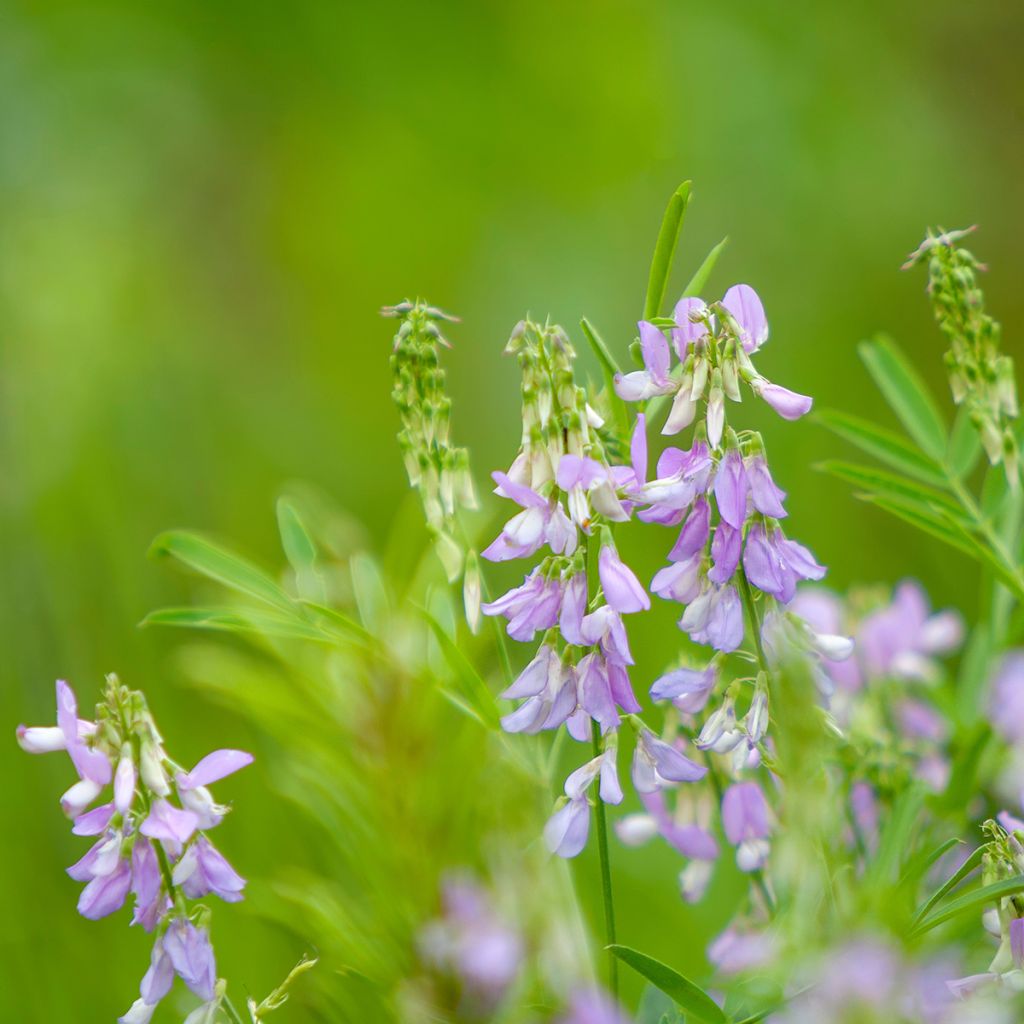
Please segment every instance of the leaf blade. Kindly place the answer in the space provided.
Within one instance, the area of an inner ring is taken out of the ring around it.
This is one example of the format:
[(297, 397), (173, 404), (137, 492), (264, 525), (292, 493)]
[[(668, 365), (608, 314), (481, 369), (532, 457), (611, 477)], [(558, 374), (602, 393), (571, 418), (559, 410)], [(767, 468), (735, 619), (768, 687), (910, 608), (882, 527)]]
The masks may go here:
[(945, 457), (947, 430), (935, 400), (916, 371), (896, 344), (882, 334), (860, 343), (859, 350), (862, 359), (880, 391), (909, 434), (917, 443), (925, 454), (940, 463)]
[(665, 964), (632, 948), (615, 944), (607, 947), (617, 958), (647, 979), (652, 984), (671, 998), (689, 1014), (708, 1024), (725, 1024), (727, 1019), (725, 1013), (704, 990)]
[(691, 181), (684, 181), (671, 196), (663, 218), (651, 263), (644, 306), (644, 319), (647, 320), (658, 315), (661, 309), (678, 241), (691, 193)]

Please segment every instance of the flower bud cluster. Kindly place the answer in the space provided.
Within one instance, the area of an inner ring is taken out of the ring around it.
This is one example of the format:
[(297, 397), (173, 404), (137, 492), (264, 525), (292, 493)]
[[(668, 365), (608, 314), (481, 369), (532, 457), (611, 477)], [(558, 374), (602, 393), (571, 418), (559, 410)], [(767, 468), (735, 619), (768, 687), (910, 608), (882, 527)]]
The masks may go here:
[[(79, 778), (60, 799), (65, 814), (74, 821), (73, 834), (98, 838), (86, 854), (67, 870), (73, 880), (84, 883), (77, 908), (84, 917), (96, 920), (120, 910), (131, 893), (135, 900), (133, 923), (156, 935), (149, 968), (142, 981), (140, 997), (120, 1019), (123, 1024), (147, 1024), (177, 975), (203, 1003), (195, 1020), (212, 1020), (224, 996), (224, 982), (218, 980), (209, 936), (209, 909), (195, 901), (212, 894), (228, 902), (240, 901), (245, 882), (210, 842), (205, 833), (220, 823), (230, 808), (215, 802), (207, 786), (252, 763), (252, 755), (238, 750), (219, 750), (204, 757), (190, 772), (169, 758), (142, 693), (123, 687), (115, 676), (108, 676), (104, 697), (93, 719), (79, 719), (76, 696), (65, 681), (57, 681), (57, 725), (17, 728), (18, 743), (30, 754), (66, 750)], [(108, 785), (113, 788), (110, 801), (93, 807)]]
[(986, 312), (983, 292), (978, 285), (977, 271), (986, 269), (972, 253), (957, 243), (974, 230), (972, 228), (929, 235), (908, 259), (904, 269), (927, 260), (928, 289), (937, 323), (950, 344), (945, 357), (953, 398), (958, 405), (965, 403), (991, 464), (1005, 462), (1011, 482), (1016, 480), (1018, 457), (1016, 438), (1010, 421), (1018, 416), (1018, 406), (1013, 360), (999, 351), (1000, 325)]
[(419, 300), (412, 302), (407, 300), (397, 305), (383, 308), (382, 315), (400, 320), (390, 360), (393, 377), (392, 397), (399, 411), (401, 423), (398, 439), (410, 484), (420, 492), (428, 527), (434, 537), (435, 547), (450, 580), (455, 581), (462, 572), (465, 554), (456, 529), (456, 513), (461, 508), (476, 508), (476, 501), (466, 449), (452, 446), (450, 442), (451, 401), (446, 391), (446, 375), (439, 362), (438, 346), (451, 347), (441, 330), (441, 323), (456, 321), (454, 317)]

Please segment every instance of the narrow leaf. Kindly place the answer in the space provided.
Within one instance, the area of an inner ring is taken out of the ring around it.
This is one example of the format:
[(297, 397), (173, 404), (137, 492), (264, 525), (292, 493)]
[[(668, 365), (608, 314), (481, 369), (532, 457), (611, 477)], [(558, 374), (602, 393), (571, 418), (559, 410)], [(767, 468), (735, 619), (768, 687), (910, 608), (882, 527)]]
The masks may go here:
[(371, 555), (365, 552), (358, 552), (350, 559), (350, 571), (356, 603), (364, 627), (371, 633), (377, 633), (382, 624), (389, 605), (387, 591), (378, 565)]
[(429, 625), (458, 685), (458, 693), (446, 692), (445, 696), (461, 706), (488, 728), (495, 729), (500, 728), (500, 717), (494, 695), (468, 659), (438, 621), (426, 609), (420, 608), (420, 612)]
[(968, 476), (977, 464), (982, 451), (979, 434), (972, 422), (967, 406), (963, 404), (957, 413), (947, 446), (946, 463), (951, 473), (956, 477), (961, 479)]
[(185, 531), (171, 531), (158, 536), (150, 548), (150, 555), (157, 557), (172, 557), (197, 572), (226, 586), (294, 615), (296, 610), (293, 602), (278, 584), (264, 572), (241, 557), (196, 534)]
[(685, 287), (682, 293), (682, 297), (699, 297), (704, 289), (721, 253), (727, 245), (728, 237), (724, 237), (717, 245), (712, 248)]
[(881, 495), (895, 498), (905, 504), (918, 508), (924, 513), (944, 517), (948, 515), (962, 524), (966, 528), (972, 524), (963, 511), (962, 506), (951, 497), (928, 486), (882, 469), (831, 459), (819, 465), (821, 469), (856, 486)]
[(897, 798), (881, 834), (877, 855), (869, 866), (865, 879), (865, 888), (893, 882), (901, 854), (909, 844), (917, 821), (924, 804), (925, 793), (921, 784), (914, 784)]
[(930, 896), (914, 915), (913, 925), (917, 925), (941, 899), (964, 880), (979, 864), (986, 848), (982, 846), (973, 850), (959, 869)]
[(639, 973), (659, 989), (664, 992), (689, 1014), (706, 1024), (725, 1024), (727, 1019), (723, 1011), (704, 990), (665, 964), (629, 947), (611, 944), (608, 949), (619, 959)]
[(584, 317), (580, 322), (581, 328), (601, 367), (609, 403), (621, 438), (625, 438), (629, 432), (629, 417), (625, 403), (615, 390), (614, 377), (621, 371), (607, 346), (588, 319)]
[(294, 618), (285, 618), (253, 609), (201, 607), (159, 609), (147, 615), (139, 625), (145, 627), (155, 625), (200, 629), (243, 634), (256, 634), (272, 637), (327, 642), (330, 638), (313, 625)]
[(1024, 874), (1012, 877), (980, 888), (951, 901), (936, 912), (919, 923), (911, 935), (918, 936), (962, 913), (979, 911), (987, 904), (996, 903), (1002, 899), (1024, 891)]
[(948, 482), (940, 466), (899, 435), (858, 417), (831, 410), (825, 410), (817, 413), (817, 418), (826, 428), (897, 471), (912, 476), (925, 483), (938, 487), (948, 487)]
[(909, 524), (938, 539), (972, 558), (980, 561), (984, 558), (979, 552), (976, 545), (966, 544), (958, 533), (950, 529), (945, 520), (937, 514), (925, 512), (915, 505), (911, 505), (893, 497), (885, 497), (877, 494), (865, 493), (857, 496), (862, 499), (896, 516)]
[(644, 320), (658, 315), (663, 305), (664, 297), (678, 241), (691, 191), (691, 183), (687, 180), (675, 191), (670, 199), (663, 218), (651, 264), (647, 290), (644, 306)]
[(938, 407), (917, 372), (895, 344), (885, 336), (878, 336), (859, 345), (861, 357), (879, 389), (910, 435), (927, 455), (940, 462), (945, 456), (947, 431)]

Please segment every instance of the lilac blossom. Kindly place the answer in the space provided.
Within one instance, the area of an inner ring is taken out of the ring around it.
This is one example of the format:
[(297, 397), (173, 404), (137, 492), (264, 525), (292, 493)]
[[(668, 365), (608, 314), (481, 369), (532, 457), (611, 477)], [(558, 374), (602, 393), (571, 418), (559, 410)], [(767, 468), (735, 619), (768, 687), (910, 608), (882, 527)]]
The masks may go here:
[(640, 340), (640, 348), (645, 370), (624, 374), (616, 374), (614, 384), (617, 394), (626, 401), (641, 401), (658, 395), (671, 393), (677, 387), (669, 377), (670, 355), (668, 343), (661, 329), (645, 321), (640, 321), (638, 325)]
[(762, 932), (742, 931), (735, 927), (731, 926), (716, 937), (708, 947), (707, 956), (721, 975), (736, 975), (763, 968), (772, 961), (774, 954), (773, 944), (770, 936)]
[(571, 554), (576, 545), (576, 530), (559, 503), (544, 498), (528, 486), (516, 482), (502, 472), (496, 472), (491, 475), (498, 485), (496, 492), (515, 501), (523, 510), (506, 523), (497, 539), (480, 553), (490, 561), (503, 561), (531, 556), (546, 544), (553, 552)]
[(632, 766), (632, 777), (634, 788), (640, 793), (652, 793), (670, 783), (699, 781), (707, 774), (707, 768), (689, 759), (677, 748), (659, 739), (648, 728), (641, 728), (637, 739)]
[(553, 814), (546, 824), (544, 832), (545, 841), (551, 851), (564, 858), (572, 858), (579, 854), (585, 846), (589, 830), (589, 805), (586, 792), (599, 777), (599, 796), (603, 803), (619, 804), (624, 797), (618, 780), (615, 745), (607, 746), (601, 754), (574, 771), (565, 781), (564, 790), (567, 802)]
[(567, 1015), (559, 1019), (558, 1024), (632, 1024), (631, 1018), (605, 993), (596, 989), (583, 989), (573, 994)]
[(652, 701), (670, 700), (677, 709), (688, 714), (697, 714), (705, 707), (717, 682), (717, 669), (713, 664), (703, 671), (683, 668), (671, 671), (663, 675), (651, 685), (650, 694)]
[[(168, 760), (142, 693), (131, 692), (110, 675), (97, 717), (102, 727), (78, 720), (75, 696), (65, 682), (57, 683), (58, 723), (56, 730), (18, 729), (19, 744), (33, 752), (67, 750), (79, 775), (80, 794), (64, 795), (65, 811), (75, 810), (73, 834), (96, 838), (92, 846), (66, 873), (84, 886), (78, 900), (79, 914), (94, 921), (122, 909), (130, 893), (135, 897), (133, 922), (156, 934), (150, 965), (140, 985), (140, 997), (120, 1019), (125, 1024), (147, 1024), (177, 975), (205, 1004), (188, 1016), (190, 1020), (212, 1020), (223, 994), (223, 983), (218, 987), (212, 949), (205, 926), (193, 922), (205, 920), (206, 911), (189, 911), (186, 901), (213, 894), (230, 903), (242, 898), (243, 881), (202, 832), (219, 824), (228, 808), (215, 805), (207, 787), (253, 762), (250, 753), (223, 748), (205, 756), (190, 772), (177, 771), (171, 787)], [(89, 811), (85, 808), (112, 782), (112, 798)]]
[(490, 894), (471, 878), (452, 876), (443, 881), (443, 915), (423, 928), (418, 937), (419, 952), (431, 968), (457, 979), (474, 1015), (489, 1014), (496, 1010), (522, 970), (524, 951), (519, 931), (495, 911)]
[(771, 832), (768, 807), (760, 787), (753, 780), (733, 784), (725, 792), (722, 803), (722, 823), (727, 839), (736, 849), (737, 864), (741, 870), (749, 872), (762, 868), (767, 860), (770, 847), (768, 842)]
[(989, 716), (993, 726), (1008, 744), (1024, 747), (1024, 650), (1014, 650), (1007, 653), (1000, 662), (991, 685), (991, 693), (989, 703)]
[(634, 573), (621, 560), (617, 552), (609, 543), (602, 547), (599, 557), (599, 575), (605, 599), (610, 607), (621, 614), (626, 614), (650, 609), (650, 600)]
[(746, 575), (751, 584), (785, 604), (795, 597), (797, 583), (801, 580), (820, 580), (825, 574), (825, 568), (818, 564), (808, 550), (797, 542), (787, 539), (779, 526), (768, 530), (759, 522), (753, 525), (748, 534), (743, 555), (743, 564)]

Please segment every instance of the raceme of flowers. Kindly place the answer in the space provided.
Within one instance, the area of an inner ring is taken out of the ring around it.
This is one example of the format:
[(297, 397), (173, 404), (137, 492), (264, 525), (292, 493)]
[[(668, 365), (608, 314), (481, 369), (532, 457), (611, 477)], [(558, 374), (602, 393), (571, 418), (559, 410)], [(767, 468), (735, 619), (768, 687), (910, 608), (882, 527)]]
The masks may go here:
[[(202, 1001), (186, 1024), (210, 1020), (224, 998), (224, 982), (218, 980), (209, 931), (210, 910), (198, 901), (212, 894), (229, 903), (241, 900), (245, 882), (206, 836), (230, 810), (215, 801), (208, 787), (253, 762), (251, 754), (226, 748), (206, 755), (189, 772), (168, 756), (142, 693), (124, 687), (111, 675), (94, 719), (79, 718), (76, 695), (65, 681), (56, 682), (57, 720), (54, 726), (17, 728), (18, 743), (29, 753), (66, 752), (79, 779), (61, 796), (61, 806), (77, 836), (98, 837), (85, 855), (67, 869), (71, 879), (85, 884), (78, 899), (78, 912), (93, 921), (119, 911), (130, 895), (135, 899), (132, 922), (155, 936), (150, 963), (140, 985), (140, 997), (119, 1020), (124, 1024), (147, 1024), (177, 977)], [(94, 806), (109, 785), (108, 801)]]

